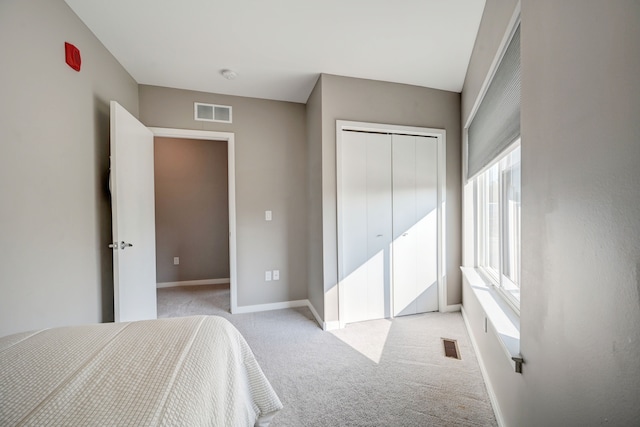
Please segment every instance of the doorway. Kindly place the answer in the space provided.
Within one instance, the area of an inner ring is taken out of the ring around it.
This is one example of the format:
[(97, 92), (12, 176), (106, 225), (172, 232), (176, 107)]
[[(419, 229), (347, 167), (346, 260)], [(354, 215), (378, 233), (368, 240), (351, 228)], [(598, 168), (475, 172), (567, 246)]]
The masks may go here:
[[(223, 216), (215, 206), (208, 207), (212, 214), (228, 217), (228, 229), (225, 228), (224, 233), (228, 233), (228, 253), (228, 259), (221, 262), (228, 262), (228, 270), (224, 270), (224, 265), (214, 266), (210, 264), (208, 271), (228, 271), (228, 277), (221, 277), (191, 280), (186, 276), (187, 280), (163, 281), (163, 277), (172, 277), (159, 275), (158, 277), (159, 287), (165, 287), (183, 285), (219, 284), (223, 282), (229, 282), (229, 303), (231, 314), (237, 310), (236, 298), (237, 294), (236, 271), (237, 260), (236, 255), (235, 165), (234, 134), (225, 132), (204, 131), (161, 128), (148, 128), (154, 133), (154, 138), (162, 144), (183, 140), (199, 143), (205, 141), (211, 151), (217, 143), (218, 152), (221, 147), (226, 150), (227, 187), (226, 192), (228, 207), (228, 214)], [(158, 263), (170, 264), (169, 266), (159, 265), (159, 269), (177, 267), (182, 263), (186, 266), (189, 261), (177, 253), (171, 255), (167, 254), (162, 255), (165, 259), (158, 257)], [(183, 251), (187, 257), (200, 257), (205, 256), (201, 247)], [(194, 270), (191, 262), (191, 270), (188, 274), (197, 274), (198, 267)], [(195, 226), (186, 227), (196, 233)], [(175, 212), (179, 212), (180, 206), (174, 206), (178, 209), (171, 209)], [(221, 230), (210, 230), (219, 235)], [(176, 252), (180, 251), (179, 245), (176, 245)], [(224, 143), (224, 147), (219, 146)]]

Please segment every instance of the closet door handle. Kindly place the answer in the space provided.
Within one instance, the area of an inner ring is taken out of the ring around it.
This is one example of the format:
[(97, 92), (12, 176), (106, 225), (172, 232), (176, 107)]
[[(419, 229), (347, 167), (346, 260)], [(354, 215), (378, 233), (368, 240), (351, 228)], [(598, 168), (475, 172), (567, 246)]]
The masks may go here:
[(117, 242), (116, 242), (109, 244), (108, 247), (113, 249), (116, 250), (120, 249), (124, 250), (126, 247), (130, 247), (134, 246), (130, 243), (127, 243), (123, 241), (121, 241), (119, 245)]
[(377, 235), (375, 236), (377, 237), (383, 237), (383, 234), (379, 234)]
[(408, 236), (409, 233), (403, 233), (402, 235), (403, 237)]

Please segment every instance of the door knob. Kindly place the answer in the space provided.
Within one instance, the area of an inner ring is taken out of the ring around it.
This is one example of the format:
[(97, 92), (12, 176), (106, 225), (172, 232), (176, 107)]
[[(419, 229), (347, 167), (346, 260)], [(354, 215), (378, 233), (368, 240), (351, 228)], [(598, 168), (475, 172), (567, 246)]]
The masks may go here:
[(126, 247), (130, 247), (134, 246), (130, 243), (127, 243), (123, 241), (122, 240), (118, 246), (118, 243), (117, 242), (111, 243), (107, 246), (115, 250), (119, 249), (123, 249), (123, 251)]

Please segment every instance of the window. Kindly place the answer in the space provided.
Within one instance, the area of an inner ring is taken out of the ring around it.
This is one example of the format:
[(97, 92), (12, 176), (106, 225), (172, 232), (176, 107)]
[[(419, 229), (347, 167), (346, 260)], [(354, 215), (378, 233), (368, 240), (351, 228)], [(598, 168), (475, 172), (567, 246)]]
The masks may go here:
[(520, 253), (521, 181), (520, 144), (519, 140), (510, 147), (507, 153), (499, 158), (484, 172), (475, 179), (476, 208), (475, 217), (476, 221), (477, 265), (486, 278), (500, 290), (502, 294), (513, 307), (518, 311), (520, 300)]
[(520, 266), (521, 170), (520, 127), (521, 73), (520, 48), (520, 25), (516, 22), (512, 32), (504, 35), (504, 49), (499, 55), (496, 68), (488, 77), (486, 88), (467, 128), (466, 158), (467, 162), (467, 179), (473, 190), (474, 206), (469, 211), (469, 222), (474, 216), (475, 265), (486, 282), (490, 283), (517, 314), (520, 306)]

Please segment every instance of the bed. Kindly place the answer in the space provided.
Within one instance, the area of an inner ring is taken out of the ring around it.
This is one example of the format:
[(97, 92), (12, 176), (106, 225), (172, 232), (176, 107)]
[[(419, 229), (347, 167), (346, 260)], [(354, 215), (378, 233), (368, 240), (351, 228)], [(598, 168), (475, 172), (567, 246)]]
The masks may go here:
[(0, 426), (66, 425), (99, 426), (267, 426), (282, 405), (241, 334), (224, 318), (213, 316), (196, 316), (180, 318), (66, 327), (12, 335), (0, 339)]

